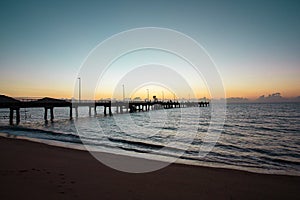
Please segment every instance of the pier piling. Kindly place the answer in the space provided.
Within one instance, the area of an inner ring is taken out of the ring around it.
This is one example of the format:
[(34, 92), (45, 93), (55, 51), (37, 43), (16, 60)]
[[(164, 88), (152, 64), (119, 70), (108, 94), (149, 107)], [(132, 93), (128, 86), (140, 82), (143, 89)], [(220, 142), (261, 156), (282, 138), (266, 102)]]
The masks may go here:
[(112, 113), (111, 106), (109, 106), (109, 115), (112, 116)]
[(94, 109), (94, 114), (96, 117), (97, 113), (97, 106), (95, 104)]
[(73, 112), (72, 108), (73, 110), (72, 106), (70, 106), (70, 110), (69, 115), (71, 121), (73, 119), (73, 115), (72, 117), (73, 113), (72, 110)]
[(75, 110), (76, 118), (78, 118), (78, 107), (75, 107)]
[(20, 108), (17, 108), (16, 111), (16, 124), (18, 125), (20, 122)]
[(44, 119), (46, 123), (48, 120), (47, 118), (48, 110), (45, 106), (44, 111)]
[(10, 125), (13, 125), (13, 110), (14, 109), (10, 108)]
[(52, 123), (54, 120), (54, 108), (53, 107), (48, 109), (50, 109), (50, 119)]

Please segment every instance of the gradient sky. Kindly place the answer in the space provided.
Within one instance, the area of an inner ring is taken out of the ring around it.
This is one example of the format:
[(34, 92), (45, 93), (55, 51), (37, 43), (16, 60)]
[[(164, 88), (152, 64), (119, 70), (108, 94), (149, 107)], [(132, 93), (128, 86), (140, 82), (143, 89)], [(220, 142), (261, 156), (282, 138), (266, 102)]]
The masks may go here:
[(178, 1), (94, 1), (56, 1), (0, 1), (0, 65), (1, 69), (0, 78), (0, 93), (17, 97), (31, 96), (72, 97), (74, 86), (80, 66), (90, 51), (99, 43), (112, 35), (129, 29), (141, 27), (163, 27), (173, 29), (186, 34), (198, 41), (208, 52), (217, 65), (223, 80), (226, 91), (227, 97), (242, 97), (255, 98), (261, 95), (278, 92), (287, 97), (300, 96), (300, 3), (296, 1)]

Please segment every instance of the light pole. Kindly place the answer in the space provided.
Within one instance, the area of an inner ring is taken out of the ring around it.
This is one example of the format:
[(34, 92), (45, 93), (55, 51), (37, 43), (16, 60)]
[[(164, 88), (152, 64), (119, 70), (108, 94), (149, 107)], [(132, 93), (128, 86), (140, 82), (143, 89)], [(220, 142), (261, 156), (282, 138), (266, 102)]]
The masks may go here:
[(164, 101), (164, 92), (162, 90), (162, 101)]
[(124, 84), (122, 85), (123, 91), (123, 101), (125, 101), (125, 89)]
[(173, 93), (174, 101), (175, 103), (175, 93)]
[(81, 100), (81, 79), (82, 78), (78, 77), (79, 83), (79, 103)]

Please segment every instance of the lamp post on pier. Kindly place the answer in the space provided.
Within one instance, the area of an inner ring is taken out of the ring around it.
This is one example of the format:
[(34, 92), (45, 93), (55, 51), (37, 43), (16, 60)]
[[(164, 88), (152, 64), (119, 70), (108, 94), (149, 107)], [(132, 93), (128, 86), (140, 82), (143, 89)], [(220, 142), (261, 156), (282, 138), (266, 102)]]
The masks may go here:
[(123, 91), (123, 101), (125, 101), (125, 89), (124, 84), (122, 85)]
[(79, 94), (78, 92), (79, 96), (79, 103), (81, 100), (81, 79), (82, 78), (78, 77), (79, 83)]

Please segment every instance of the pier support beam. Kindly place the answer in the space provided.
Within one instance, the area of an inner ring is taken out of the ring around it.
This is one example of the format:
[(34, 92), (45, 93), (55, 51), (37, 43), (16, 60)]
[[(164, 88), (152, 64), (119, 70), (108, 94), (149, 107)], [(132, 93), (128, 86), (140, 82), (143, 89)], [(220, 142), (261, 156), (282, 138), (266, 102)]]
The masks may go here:
[(91, 116), (91, 106), (89, 106), (89, 116)]
[(94, 114), (96, 117), (97, 113), (97, 106), (95, 104), (94, 109)]
[(44, 111), (44, 118), (45, 122), (48, 122), (47, 116), (48, 114), (48, 110), (45, 106)]
[(14, 114), (13, 110), (14, 111), (11, 107), (10, 109), (10, 125), (13, 125), (13, 112)]
[(50, 108), (50, 117), (52, 123), (54, 119), (54, 108), (52, 108), (54, 107)]
[(109, 115), (112, 116), (111, 106), (109, 106)]
[(18, 125), (20, 122), (20, 108), (18, 107), (16, 108), (10, 108), (9, 123), (11, 125), (13, 125), (14, 111), (15, 109), (16, 113), (16, 124)]
[(78, 107), (75, 107), (75, 110), (76, 118), (78, 118)]
[(20, 122), (20, 108), (17, 108), (16, 111), (16, 124), (18, 125)]
[(73, 118), (72, 114), (73, 116), (73, 109), (71, 105), (70, 110), (69, 116), (71, 121)]
[(54, 119), (54, 108), (52, 107), (49, 108), (50, 107), (44, 107), (44, 119), (47, 124), (48, 120), (48, 108), (50, 110), (50, 119), (52, 123)]

